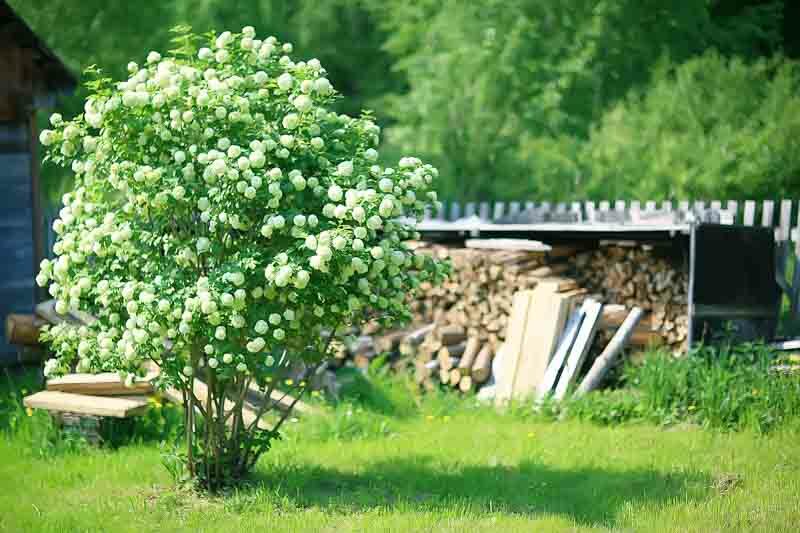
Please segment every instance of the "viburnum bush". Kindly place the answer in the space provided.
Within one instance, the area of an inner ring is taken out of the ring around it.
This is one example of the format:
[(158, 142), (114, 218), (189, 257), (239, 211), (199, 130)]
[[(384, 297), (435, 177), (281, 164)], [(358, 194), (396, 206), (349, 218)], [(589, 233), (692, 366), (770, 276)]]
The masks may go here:
[[(71, 168), (76, 182), (53, 226), (57, 236), (54, 261), (43, 260), (37, 282), (48, 286), (59, 313), (79, 310), (95, 317), (86, 326), (57, 325), (42, 333), (55, 355), (45, 366), (47, 376), (72, 371), (118, 371), (128, 383), (154, 364), (160, 367), (159, 386), (178, 388), (185, 399), (187, 473), (211, 491), (243, 477), (268, 448), (290, 411), (276, 411), (277, 401), (264, 401), (254, 418), (243, 411), (255, 389), (266, 399), (280, 391), (299, 399), (314, 372), (324, 363), (332, 338), (367, 319), (388, 323), (409, 319), (405, 296), (423, 281), (438, 282), (448, 267), (422, 255), (415, 255), (403, 242), (417, 237), (413, 225), (436, 197), (433, 187), (437, 170), (411, 157), (401, 159), (396, 169), (377, 164), (380, 129), (367, 112), (357, 119), (328, 110), (338, 97), (318, 60), (293, 61), (291, 44), (257, 37), (251, 26), (238, 33), (195, 35), (186, 28), (177, 29), (176, 48), (166, 56), (151, 51), (144, 65), (129, 63), (130, 79), (117, 83), (94, 72), (83, 113), (69, 122), (56, 113), (40, 137), (48, 160)], [(264, 414), (279, 413), (273, 426), (265, 423)], [(196, 381), (207, 385), (207, 396)]]

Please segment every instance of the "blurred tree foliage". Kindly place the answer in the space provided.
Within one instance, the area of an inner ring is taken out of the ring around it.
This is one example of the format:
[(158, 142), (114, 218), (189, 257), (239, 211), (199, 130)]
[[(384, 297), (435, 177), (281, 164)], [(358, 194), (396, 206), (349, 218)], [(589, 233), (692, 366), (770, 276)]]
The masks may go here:
[(800, 193), (800, 65), (778, 58), (747, 63), (739, 58), (727, 59), (716, 53), (711, 52), (678, 65), (664, 65), (656, 69), (651, 83), (645, 89), (634, 92), (606, 112), (592, 133), (582, 156), (590, 177), (586, 189), (591, 195), (626, 196), (643, 199), (663, 196), (685, 198), (724, 198), (737, 199), (790, 195)]
[[(679, 63), (713, 46), (727, 54), (749, 57), (779, 49), (781, 40), (781, 4), (775, 3), (714, 15), (714, 3), (707, 0), (570, 0), (486, 0), (478, 3), (464, 0), (428, 0), (414, 3), (375, 1), (375, 8), (389, 36), (385, 48), (399, 59), (395, 66), (408, 78), (409, 90), (387, 96), (396, 124), (390, 131), (390, 141), (409, 151), (420, 152), (437, 162), (443, 172), (444, 196), (458, 199), (535, 197), (553, 199), (573, 198), (592, 193), (597, 196), (611, 195), (611, 189), (585, 188), (586, 170), (580, 158), (591, 127), (607, 109), (633, 89), (648, 85), (652, 68), (666, 56)], [(616, 189), (615, 194), (627, 195), (628, 191)], [(667, 191), (659, 190), (652, 193), (663, 196)]]
[[(38, 33), (76, 69), (95, 63), (114, 76), (123, 76), (126, 61), (143, 58), (150, 49), (167, 50), (170, 26), (187, 22), (199, 31), (255, 26), (260, 34), (273, 34), (294, 43), (299, 56), (320, 58), (337, 88), (348, 96), (343, 113), (376, 106), (389, 114), (377, 118), (387, 125), (383, 154), (389, 160), (410, 152), (432, 160), (441, 168), (443, 197), (454, 199), (571, 199), (649, 195), (651, 200), (677, 195), (800, 194), (796, 167), (786, 166), (793, 160), (789, 123), (744, 123), (742, 110), (758, 109), (762, 122), (782, 118), (767, 111), (783, 84), (791, 84), (787, 60), (761, 58), (800, 51), (799, 42), (783, 13), (791, 13), (791, 2), (779, 0), (568, 0), (189, 0), (118, 2), (103, 0), (9, 0)], [(680, 136), (676, 115), (689, 115), (715, 87), (725, 91), (714, 106), (722, 123), (712, 130), (692, 125), (692, 142)], [(680, 65), (688, 61), (686, 69), (717, 65), (712, 74), (693, 81), (694, 94), (663, 102), (683, 74)], [(651, 139), (663, 154), (643, 149), (634, 129), (657, 133), (661, 124), (682, 149)], [(764, 81), (771, 89), (738, 93), (724, 85), (732, 79)], [(748, 160), (722, 165), (720, 152)], [(741, 144), (749, 138), (750, 149), (718, 145), (735, 139)], [(77, 97), (67, 103), (78, 112)], [(718, 56), (702, 56), (712, 48)], [(720, 137), (727, 126), (731, 136)]]

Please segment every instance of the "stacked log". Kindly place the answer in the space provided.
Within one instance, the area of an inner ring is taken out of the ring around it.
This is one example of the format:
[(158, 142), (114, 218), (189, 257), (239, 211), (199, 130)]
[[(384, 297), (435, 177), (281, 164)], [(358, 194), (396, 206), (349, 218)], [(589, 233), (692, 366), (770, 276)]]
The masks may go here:
[(573, 275), (579, 283), (599, 300), (611, 305), (606, 306), (598, 342), (604, 343), (621, 323), (630, 308), (637, 306), (645, 311), (645, 317), (633, 333), (629, 343), (639, 346), (654, 344), (664, 344), (676, 351), (684, 349), (688, 334), (688, 274), (680, 263), (681, 259), (673, 257), (666, 251), (647, 245), (626, 246), (620, 245), (601, 246), (594, 251), (577, 254), (569, 260)]
[(579, 289), (577, 281), (566, 276), (570, 265), (564, 260), (566, 255), (574, 252), (573, 248), (556, 248), (548, 252), (516, 251), (499, 251), (463, 248), (447, 248), (443, 246), (431, 246), (417, 252), (433, 254), (442, 259), (450, 259), (454, 270), (449, 279), (437, 287), (423, 282), (418, 298), (409, 302), (416, 322), (460, 326), (465, 329), (469, 337), (475, 337), (482, 343), (490, 344), (494, 352), (504, 339), (513, 293), (519, 290), (531, 289), (544, 280), (559, 282), (560, 291), (570, 291)]
[[(680, 262), (648, 244), (603, 243), (595, 249), (558, 246), (547, 252), (458, 248), (435, 245), (420, 245), (415, 251), (450, 260), (454, 270), (449, 279), (439, 286), (423, 284), (417, 296), (409, 302), (415, 322), (419, 327), (381, 334), (368, 328), (361, 331), (360, 343), (341, 360), (351, 357), (356, 366), (364, 368), (373, 356), (387, 352), (393, 368), (413, 371), (416, 382), (425, 390), (443, 386), (465, 391), (473, 390), (490, 379), (492, 359), (505, 339), (513, 294), (519, 290), (531, 289), (544, 280), (558, 282), (559, 290), (576, 296), (576, 306), (587, 295), (605, 303), (593, 352), (600, 353), (632, 307), (639, 306), (646, 313), (630, 337), (629, 344), (640, 347), (656, 344), (666, 345), (677, 351), (684, 347), (688, 329), (687, 306), (688, 277)], [(413, 342), (407, 339), (416, 330)]]

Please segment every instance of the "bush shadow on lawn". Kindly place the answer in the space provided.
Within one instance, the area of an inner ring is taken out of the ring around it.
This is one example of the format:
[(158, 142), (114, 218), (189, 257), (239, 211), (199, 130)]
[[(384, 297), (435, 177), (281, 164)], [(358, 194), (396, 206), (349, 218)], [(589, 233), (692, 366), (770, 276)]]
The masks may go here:
[(276, 492), (297, 507), (322, 507), (345, 513), (380, 507), (434, 511), (456, 509), (474, 512), (510, 512), (524, 515), (553, 514), (565, 515), (582, 524), (613, 522), (616, 515), (627, 503), (635, 506), (658, 504), (677, 499), (702, 500), (708, 496), (709, 479), (699, 473), (666, 473), (642, 469), (618, 470), (584, 467), (570, 470), (554, 468), (545, 464), (525, 461), (515, 466), (467, 465), (456, 462), (448, 464), (425, 454), (366, 464), (360, 472), (353, 473), (320, 466), (294, 465), (256, 471), (251, 488), (262, 488)]

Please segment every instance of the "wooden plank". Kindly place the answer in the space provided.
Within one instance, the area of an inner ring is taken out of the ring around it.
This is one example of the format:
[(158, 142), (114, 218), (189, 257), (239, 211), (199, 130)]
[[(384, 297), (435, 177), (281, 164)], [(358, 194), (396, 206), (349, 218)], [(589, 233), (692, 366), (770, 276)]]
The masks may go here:
[[(272, 390), (270, 394), (270, 398), (278, 410), (286, 412), (291, 406), (294, 401), (294, 412), (306, 415), (312, 414), (316, 411), (312, 406), (300, 400), (295, 401), (294, 397), (279, 390)], [(251, 383), (248, 391), (255, 397), (256, 402), (250, 401), (250, 408), (256, 411), (260, 406), (259, 404), (263, 402), (264, 395), (255, 384)]]
[(468, 202), (465, 206), (464, 216), (467, 217), (471, 217), (475, 216), (476, 212), (476, 203), (474, 202)]
[(509, 203), (509, 215), (513, 216), (518, 215), (520, 211), (520, 207), (521, 207), (519, 202), (514, 201)]
[(598, 211), (605, 212), (610, 211), (610, 203), (611, 202), (603, 200), (605, 201), (600, 201), (598, 207)]
[(137, 379), (131, 387), (126, 387), (118, 373), (104, 373), (94, 374), (82, 373), (68, 374), (64, 376), (48, 380), (46, 386), (47, 391), (56, 391), (97, 396), (118, 396), (145, 395), (155, 392), (150, 381), (157, 376), (157, 372), (151, 372), (143, 378)]
[(773, 225), (774, 205), (774, 201), (770, 200), (765, 200), (762, 205), (762, 221), (761, 223), (762, 227), (770, 227)]
[(558, 338), (563, 330), (570, 305), (571, 298), (558, 293), (558, 284), (547, 281), (542, 281), (535, 287), (531, 296), (530, 305), (526, 323), (523, 347), (513, 385), (512, 396), (515, 398), (524, 399), (534, 394), (537, 386), (541, 383), (555, 349)]
[(667, 200), (662, 202), (662, 206), (661, 209), (668, 212), (672, 212), (673, 210), (673, 203), (671, 200)]
[(450, 205), (450, 211), (449, 220), (455, 221), (461, 218), (461, 213), (460, 204), (454, 201)]
[(496, 221), (504, 216), (505, 212), (505, 204), (502, 202), (495, 202), (493, 207), (491, 220)]
[(55, 391), (42, 391), (24, 398), (23, 402), (26, 407), (51, 411), (108, 417), (125, 418), (143, 413), (148, 409), (148, 401), (146, 397), (136, 399), (93, 396)]
[[(794, 238), (795, 242), (795, 254), (796, 258), (800, 259), (800, 205), (799, 207), (797, 215), (797, 220), (795, 228), (790, 232), (790, 238)], [(800, 270), (800, 269), (795, 269), (796, 276)], [(800, 289), (800, 286), (797, 287)]]
[(578, 221), (582, 223), (585, 219), (582, 209), (582, 204), (579, 202), (572, 202), (570, 205), (570, 212), (575, 213)]
[(642, 309), (638, 307), (634, 307), (630, 313), (601, 354), (595, 361), (587, 374), (576, 391), (576, 396), (581, 396), (595, 389), (600, 383), (608, 371), (614, 364), (616, 359), (627, 343), (643, 313)]
[(552, 250), (552, 247), (539, 241), (524, 239), (508, 239), (499, 238), (495, 239), (467, 239), (464, 245), (468, 248), (479, 249), (502, 250), (526, 251), (543, 252), (548, 252)]
[(755, 201), (751, 200), (747, 200), (744, 204), (743, 224), (746, 226), (753, 226), (755, 222), (755, 217), (756, 205)]
[(490, 210), (488, 202), (481, 202), (479, 205), (479, 210), (478, 215), (481, 220), (486, 221), (490, 221)]
[(591, 201), (586, 201), (584, 204), (584, 208), (586, 215), (586, 220), (592, 224), (595, 220), (595, 202)]
[(780, 216), (778, 233), (777, 238), (780, 242), (789, 241), (791, 224), (792, 200), (783, 199), (780, 204)]
[(552, 359), (548, 365), (543, 378), (541, 382), (537, 388), (535, 397), (537, 401), (541, 400), (549, 394), (555, 384), (562, 367), (573, 344), (577, 335), (584, 317), (584, 313), (582, 309), (577, 309), (571, 314)]
[(447, 210), (446, 212), (447, 203), (443, 201), (442, 201), (440, 205), (440, 209), (436, 212), (434, 216), (435, 220), (439, 220), (442, 221), (446, 220), (446, 216)]
[(614, 210), (618, 212), (624, 213), (626, 209), (626, 202), (622, 200), (616, 200), (614, 203)]
[[(208, 389), (207, 385), (198, 379), (194, 379), (193, 390), (196, 397), (205, 409), (208, 395)], [(242, 419), (247, 426), (251, 425), (255, 420), (258, 414), (246, 401), (242, 408)], [(165, 397), (174, 403), (181, 405), (183, 404), (183, 396), (180, 390), (173, 387), (169, 387), (164, 392)], [(258, 424), (259, 429), (269, 430), (271, 428), (267, 421), (262, 417)], [(236, 405), (230, 400), (226, 399), (224, 405), (225, 412), (230, 412)], [(228, 424), (232, 424), (233, 417), (228, 418)]]
[(514, 293), (512, 300), (512, 310), (509, 318), (503, 352), (498, 374), (494, 377), (497, 379), (495, 400), (496, 404), (501, 405), (511, 399), (523, 345), (531, 300), (533, 291), (525, 290)]
[(633, 220), (637, 220), (640, 214), (641, 210), (641, 204), (639, 200), (634, 200), (630, 202), (629, 211)]
[(731, 213), (733, 220), (733, 224), (737, 224), (738, 208), (738, 202), (733, 200), (727, 202), (726, 209)]
[(686, 212), (690, 210), (690, 202), (688, 201), (679, 201), (678, 204), (678, 210), (681, 212)]
[(585, 316), (582, 325), (575, 341), (570, 351), (568, 359), (555, 390), (554, 397), (557, 401), (564, 398), (569, 389), (574, 383), (590, 349), (596, 333), (602, 312), (603, 304), (594, 300), (588, 299), (581, 305)]

